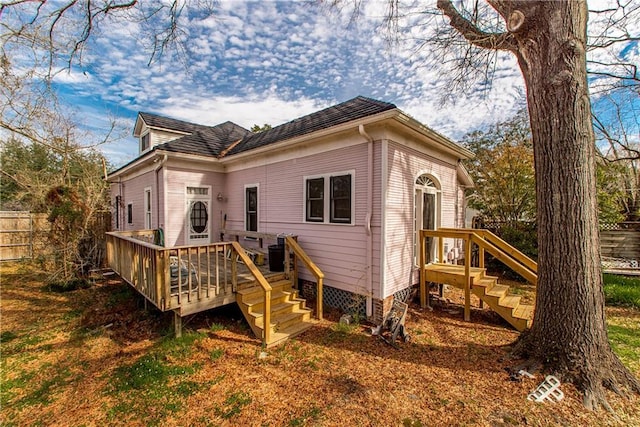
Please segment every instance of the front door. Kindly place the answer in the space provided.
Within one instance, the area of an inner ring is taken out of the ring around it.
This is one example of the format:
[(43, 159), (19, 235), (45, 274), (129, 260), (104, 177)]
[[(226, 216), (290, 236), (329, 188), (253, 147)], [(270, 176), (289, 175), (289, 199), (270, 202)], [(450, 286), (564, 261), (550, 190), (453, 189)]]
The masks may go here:
[(210, 243), (210, 208), (211, 204), (209, 187), (187, 187), (187, 193), (186, 232), (186, 241), (187, 245), (198, 245)]

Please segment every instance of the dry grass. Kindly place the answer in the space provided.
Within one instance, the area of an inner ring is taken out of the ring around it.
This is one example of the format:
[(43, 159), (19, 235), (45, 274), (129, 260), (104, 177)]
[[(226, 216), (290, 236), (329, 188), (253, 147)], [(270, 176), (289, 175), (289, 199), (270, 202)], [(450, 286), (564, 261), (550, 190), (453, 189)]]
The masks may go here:
[[(310, 425), (333, 426), (362, 425), (382, 426), (459, 425), (498, 426), (600, 425), (640, 426), (639, 398), (610, 397), (617, 414), (586, 412), (577, 393), (570, 385), (561, 385), (566, 397), (561, 403), (536, 404), (525, 399), (543, 377), (512, 383), (503, 369), (513, 363), (504, 359), (517, 333), (486, 311), (473, 311), (473, 323), (462, 322), (460, 308), (452, 304), (428, 313), (411, 306), (407, 326), (413, 340), (395, 349), (370, 335), (367, 327), (342, 328), (336, 326), (337, 313), (296, 339), (272, 350), (262, 359), (260, 346), (236, 308), (212, 311), (192, 317), (186, 325), (188, 332), (183, 340), (167, 338), (171, 330), (170, 315), (144, 311), (138, 299), (123, 284), (102, 283), (93, 288), (64, 294), (49, 293), (42, 288), (42, 276), (30, 274), (15, 265), (1, 265), (2, 301), (2, 369), (0, 422), (3, 426), (44, 425), (123, 425), (204, 426), (208, 425), (287, 426)], [(628, 309), (626, 317), (638, 320), (640, 313)]]

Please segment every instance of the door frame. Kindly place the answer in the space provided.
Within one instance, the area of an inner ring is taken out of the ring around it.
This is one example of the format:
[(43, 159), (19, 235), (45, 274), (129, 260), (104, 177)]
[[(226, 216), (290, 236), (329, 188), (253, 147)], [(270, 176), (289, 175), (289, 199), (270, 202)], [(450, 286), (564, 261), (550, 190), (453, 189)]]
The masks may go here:
[[(424, 200), (427, 194), (434, 196), (433, 216), (434, 214), (433, 229), (437, 229), (441, 226), (442, 196), (440, 182), (436, 177), (429, 173), (420, 173), (414, 182), (414, 198), (413, 221), (414, 232), (413, 235), (414, 259), (414, 265), (419, 265), (419, 231), (424, 228), (424, 211), (425, 207)], [(431, 249), (427, 249), (427, 263), (442, 261), (437, 259), (437, 254), (436, 245), (432, 245)]]
[[(212, 204), (211, 193), (212, 189), (212, 185), (185, 185), (185, 241), (186, 245), (191, 245), (208, 244), (211, 242), (212, 230), (212, 213), (211, 215)], [(200, 233), (192, 233), (191, 228), (191, 212), (192, 204), (196, 202), (202, 202), (205, 204), (207, 211), (207, 220), (205, 232)], [(189, 194), (189, 188), (206, 189), (206, 194)], [(205, 237), (196, 238), (192, 238), (192, 235), (200, 235)]]

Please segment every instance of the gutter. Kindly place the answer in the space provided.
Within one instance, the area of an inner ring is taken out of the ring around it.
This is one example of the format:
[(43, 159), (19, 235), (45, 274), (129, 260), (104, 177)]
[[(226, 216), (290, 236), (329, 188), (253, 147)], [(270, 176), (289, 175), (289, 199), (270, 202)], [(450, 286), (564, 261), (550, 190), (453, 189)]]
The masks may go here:
[(373, 237), (371, 227), (371, 223), (373, 211), (373, 169), (374, 165), (373, 156), (373, 139), (365, 130), (362, 123), (358, 127), (359, 134), (367, 140), (367, 212), (365, 217), (366, 243), (366, 284), (367, 288), (366, 307), (366, 314), (367, 318), (371, 318), (373, 314), (373, 281), (372, 276), (373, 254)]

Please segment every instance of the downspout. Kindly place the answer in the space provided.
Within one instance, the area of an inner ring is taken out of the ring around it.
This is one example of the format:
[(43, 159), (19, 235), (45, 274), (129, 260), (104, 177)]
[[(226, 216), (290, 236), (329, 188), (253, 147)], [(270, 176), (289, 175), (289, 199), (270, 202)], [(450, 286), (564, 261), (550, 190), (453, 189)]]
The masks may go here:
[(365, 228), (367, 236), (366, 241), (366, 286), (367, 290), (366, 309), (366, 314), (367, 318), (371, 318), (373, 314), (373, 282), (372, 275), (373, 253), (373, 237), (371, 227), (373, 208), (373, 169), (374, 165), (373, 158), (373, 138), (365, 131), (364, 127), (361, 123), (358, 128), (359, 133), (368, 141), (367, 146), (367, 212), (365, 218)]
[[(166, 239), (166, 230), (160, 223), (160, 196), (159, 177), (159, 172), (164, 166), (168, 159), (168, 155), (164, 154), (163, 158), (158, 165), (154, 169), (155, 174), (156, 192), (156, 201), (157, 223), (157, 228), (163, 228), (163, 233)], [(163, 197), (164, 205), (166, 205), (166, 201), (164, 195), (167, 186), (163, 185)], [(163, 219), (166, 223), (166, 212), (164, 212)], [(166, 182), (164, 178), (165, 178), (166, 174), (163, 174), (163, 184)]]

